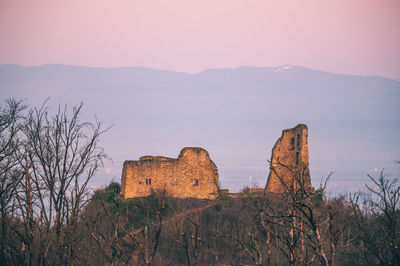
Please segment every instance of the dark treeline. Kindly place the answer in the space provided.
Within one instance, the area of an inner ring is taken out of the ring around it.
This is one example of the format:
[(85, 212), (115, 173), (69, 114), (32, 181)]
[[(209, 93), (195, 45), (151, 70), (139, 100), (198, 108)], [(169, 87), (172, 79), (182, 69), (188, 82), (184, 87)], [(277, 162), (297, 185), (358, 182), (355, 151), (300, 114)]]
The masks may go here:
[(114, 182), (102, 189), (89, 194), (88, 183), (107, 157), (98, 144), (99, 137), (106, 131), (99, 122), (89, 123), (80, 121), (81, 105), (70, 110), (60, 107), (54, 115), (49, 114), (45, 105), (39, 108), (27, 108), (23, 102), (10, 99), (0, 111), (0, 216), (1, 222), (0, 265), (290, 265), (400, 265), (400, 214), (399, 209), (400, 187), (398, 182), (384, 175), (370, 176), (372, 186), (367, 186), (364, 192), (327, 198), (325, 194), (325, 185), (316, 190), (307, 189), (303, 186), (301, 172), (292, 171), (295, 185), (284, 194), (268, 194), (252, 193), (247, 189), (235, 195), (222, 194), (215, 200), (183, 199), (170, 198), (166, 191), (155, 191), (146, 198), (122, 199), (120, 192), (120, 185)]

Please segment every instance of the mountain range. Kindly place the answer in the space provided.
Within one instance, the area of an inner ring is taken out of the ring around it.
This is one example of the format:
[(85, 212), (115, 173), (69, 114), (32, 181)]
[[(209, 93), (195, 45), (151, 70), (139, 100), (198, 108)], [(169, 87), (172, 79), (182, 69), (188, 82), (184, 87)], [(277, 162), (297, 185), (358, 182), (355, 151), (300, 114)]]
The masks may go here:
[(109, 161), (92, 182), (92, 186), (103, 185), (113, 179), (120, 182), (123, 160), (134, 160), (143, 155), (158, 155), (176, 158), (184, 146), (200, 146), (206, 149), (219, 169), (221, 185), (235, 191), (246, 185), (254, 183), (264, 187), (268, 173), (268, 162), (272, 148), (283, 129), (292, 127), (304, 122), (309, 128), (310, 167), (312, 183), (316, 188), (323, 177), (334, 171), (329, 188), (334, 193), (356, 190), (368, 181), (366, 174), (376, 175), (383, 167), (388, 174), (395, 175), (399, 173), (400, 147), (400, 81), (378, 76), (360, 76), (330, 73), (297, 66), (286, 65), (278, 67), (249, 67), (209, 69), (196, 74), (192, 74), (141, 67), (126, 67), (108, 68), (59, 65), (46, 65), (30, 67), (9, 64), (0, 66), (0, 95), (3, 104), (6, 97), (24, 98), (29, 105), (39, 106), (49, 97), (50, 110), (55, 111), (58, 104), (72, 106), (83, 102), (83, 119), (93, 121), (96, 117), (106, 125), (114, 125), (102, 138), (101, 143), (113, 161)]

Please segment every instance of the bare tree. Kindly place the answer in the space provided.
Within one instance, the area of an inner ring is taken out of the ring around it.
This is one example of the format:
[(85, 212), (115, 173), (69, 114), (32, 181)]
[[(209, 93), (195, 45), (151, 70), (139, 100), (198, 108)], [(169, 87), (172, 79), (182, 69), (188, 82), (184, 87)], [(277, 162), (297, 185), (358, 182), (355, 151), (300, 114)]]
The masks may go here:
[[(280, 181), (285, 193), (282, 194), (283, 199), (281, 201), (279, 207), (275, 206), (274, 207), (268, 206), (258, 213), (258, 218), (260, 227), (270, 243), (271, 235), (279, 242), (271, 242), (283, 253), (291, 265), (302, 265), (312, 263), (317, 257), (321, 264), (330, 265), (329, 259), (324, 246), (324, 238), (322, 232), (328, 220), (322, 215), (315, 203), (321, 193), (325, 191), (327, 182), (331, 175), (329, 175), (325, 182), (317, 192), (307, 184), (304, 177), (308, 168), (307, 165), (293, 167), (283, 164), (278, 161), (275, 166), (271, 164), (270, 168), (276, 175)], [(282, 167), (292, 176), (290, 183), (286, 183), (276, 170), (276, 167)]]
[(216, 265), (220, 265), (219, 259), (214, 249), (203, 236), (204, 231), (200, 216), (198, 212), (193, 211), (179, 217), (179, 225), (177, 229), (178, 233), (178, 237), (173, 240), (180, 245), (184, 249), (187, 265), (202, 265), (206, 263), (206, 259), (201, 257), (205, 253), (201, 253), (204, 247), (211, 253)]
[(0, 109), (0, 218), (1, 225), (0, 254), (0, 264), (4, 264), (11, 261), (19, 256), (18, 247), (16, 247), (14, 241), (10, 241), (10, 225), (15, 208), (14, 202), (17, 187), (22, 177), (22, 171), (16, 167), (20, 160), (18, 151), (21, 147), (21, 141), (18, 135), (20, 128), (20, 121), (23, 111), (26, 107), (23, 103), (23, 101), (18, 101), (14, 99), (9, 99), (5, 101), (6, 106)]
[(148, 217), (153, 216), (155, 219), (154, 223), (145, 225), (142, 231), (144, 240), (144, 244), (140, 247), (139, 256), (142, 258), (145, 265), (150, 265), (154, 262), (160, 243), (161, 239), (161, 235), (163, 227), (165, 214), (165, 203), (167, 192), (164, 187), (163, 190), (152, 193), (148, 198), (154, 198), (154, 208), (149, 209)]
[(127, 265), (137, 263), (138, 259), (136, 257), (138, 243), (136, 233), (129, 228), (128, 213), (124, 213), (124, 209), (122, 205), (123, 200), (120, 194), (120, 186), (116, 183), (112, 183), (103, 190), (96, 191), (89, 204), (82, 213), (82, 220), (95, 243), (95, 248), (98, 250), (93, 254), (100, 254), (109, 265), (118, 265), (125, 264)]
[[(382, 170), (379, 176), (375, 178), (368, 174), (368, 178), (372, 181), (372, 185), (366, 185), (367, 193), (358, 192), (351, 199), (356, 225), (359, 231), (358, 238), (361, 242), (360, 248), (367, 254), (371, 254), (379, 265), (400, 265), (400, 187), (398, 179), (390, 179)], [(364, 256), (365, 260), (372, 264), (371, 258)]]
[(25, 229), (22, 239), (24, 247), (32, 246), (32, 241), (37, 241), (36, 250), (25, 248), (24, 252), (29, 254), (26, 263), (31, 264), (33, 258), (31, 254), (35, 251), (35, 259), (37, 264), (68, 264), (74, 257), (74, 244), (78, 238), (77, 228), (80, 210), (85, 205), (88, 194), (88, 183), (102, 164), (106, 156), (102, 148), (98, 146), (99, 137), (108, 129), (103, 130), (101, 122), (96, 121), (94, 124), (80, 121), (80, 115), (82, 104), (73, 108), (70, 115), (66, 108), (59, 107), (57, 112), (54, 116), (50, 116), (45, 103), (41, 108), (32, 108), (26, 117), (22, 128), (24, 143), (24, 153), (27, 159), (20, 162), (21, 168), (25, 168), (24, 182), (21, 182), (20, 190), (17, 196), (19, 216)]

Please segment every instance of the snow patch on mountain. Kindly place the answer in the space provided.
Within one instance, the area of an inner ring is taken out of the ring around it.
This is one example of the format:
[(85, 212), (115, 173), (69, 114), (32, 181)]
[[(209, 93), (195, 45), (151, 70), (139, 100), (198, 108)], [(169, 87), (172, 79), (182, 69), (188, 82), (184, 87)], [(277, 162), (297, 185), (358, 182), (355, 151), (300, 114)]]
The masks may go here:
[(291, 69), (294, 67), (290, 65), (284, 65), (282, 66), (276, 67), (274, 70), (274, 72), (278, 72)]

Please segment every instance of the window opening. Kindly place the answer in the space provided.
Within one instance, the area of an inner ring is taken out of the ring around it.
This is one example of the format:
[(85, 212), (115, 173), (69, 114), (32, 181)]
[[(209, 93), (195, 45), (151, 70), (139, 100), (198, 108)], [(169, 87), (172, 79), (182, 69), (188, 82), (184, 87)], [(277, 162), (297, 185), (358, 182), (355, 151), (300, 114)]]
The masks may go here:
[(146, 185), (151, 185), (151, 179), (146, 179)]
[(199, 182), (198, 184), (198, 179), (193, 179), (193, 186), (198, 186)]
[(297, 143), (299, 150), (300, 148), (300, 136), (298, 133), (297, 138)]
[(295, 139), (293, 138), (295, 137), (291, 138), (290, 142), (291, 148), (292, 149), (294, 149)]

